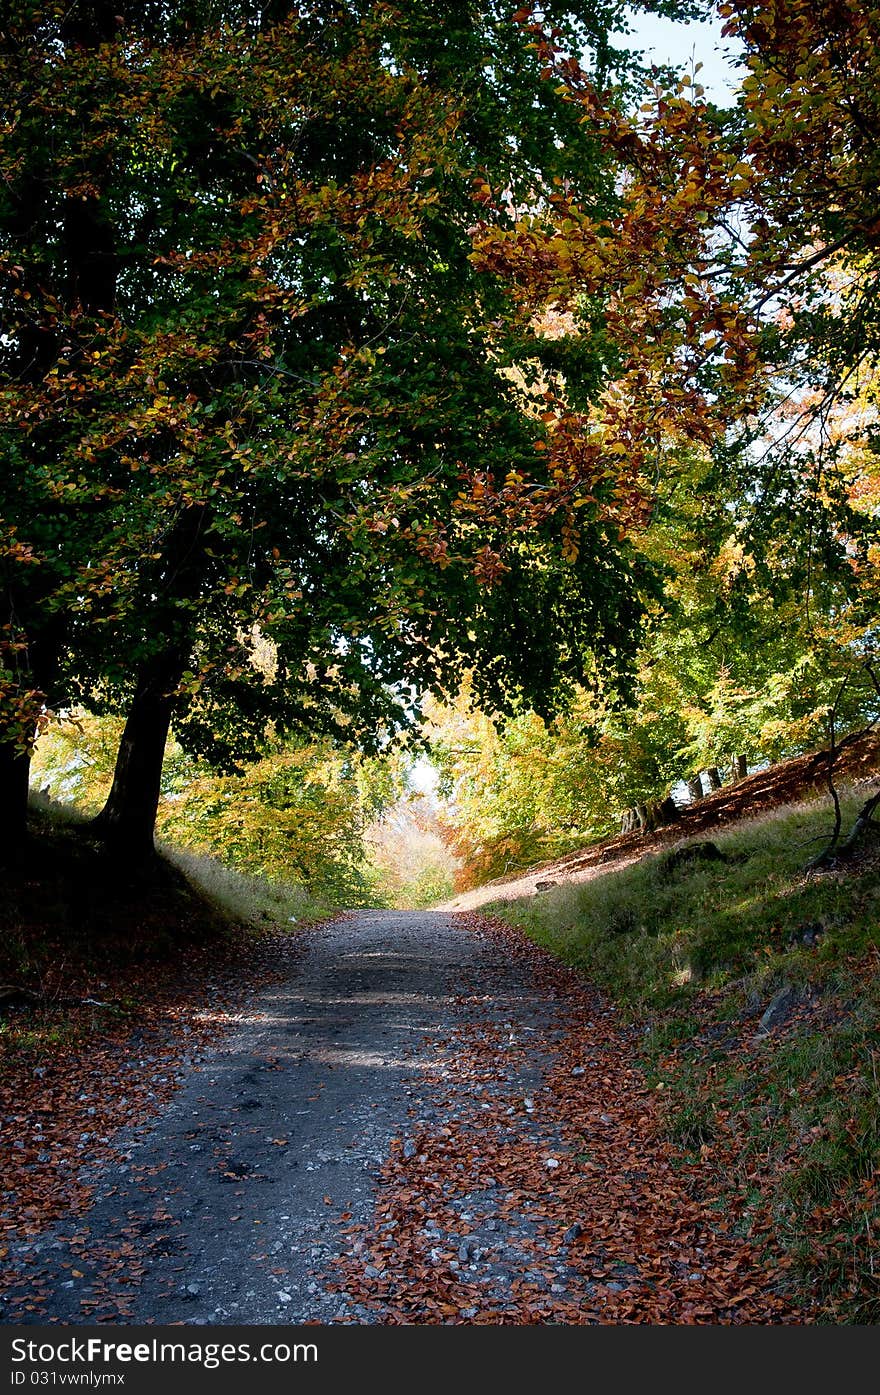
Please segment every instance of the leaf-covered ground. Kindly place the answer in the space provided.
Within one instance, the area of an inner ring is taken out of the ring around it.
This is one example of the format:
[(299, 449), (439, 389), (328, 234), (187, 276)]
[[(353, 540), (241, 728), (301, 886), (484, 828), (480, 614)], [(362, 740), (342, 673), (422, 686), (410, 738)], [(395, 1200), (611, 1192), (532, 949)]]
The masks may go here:
[[(97, 992), (110, 1007), (62, 1006), (52, 999), (34, 1011), (26, 1007), (6, 1012), (0, 1075), (2, 1182), (0, 1189), (0, 1261), (8, 1266), (55, 1223), (88, 1216), (97, 1184), (120, 1163), (118, 1140), (122, 1132), (143, 1129), (165, 1108), (187, 1073), (202, 1060), (212, 1044), (237, 1025), (246, 996), (290, 969), (290, 938), (283, 935), (255, 937), (243, 930), (183, 947), (172, 961), (165, 957), (131, 967), (108, 961), (101, 978), (71, 973), (65, 983), (88, 997)], [(0, 1315), (9, 1322), (40, 1310), (50, 1295), (39, 1277), (13, 1294), (7, 1293)], [(118, 1263), (136, 1276), (138, 1257), (129, 1247), (118, 1253)]]
[[(247, 995), (290, 972), (291, 940), (287, 934), (259, 932), (225, 916), (164, 862), (127, 875), (105, 858), (83, 830), (36, 813), (29, 845), (4, 872), (0, 886), (0, 1149), (0, 1262), (9, 1273), (12, 1246), (21, 1252), (59, 1220), (85, 1216), (92, 1206), (96, 1179), (119, 1161), (117, 1139), (123, 1131), (147, 1126), (168, 1103), (188, 1070), (238, 1021)], [(24, 1287), (0, 1312), (9, 1320), (40, 1308), (41, 1284)]]
[(352, 1253), (340, 1261), (340, 1291), (356, 1301), (359, 1320), (394, 1323), (737, 1324), (809, 1322), (788, 1291), (786, 1257), (771, 1252), (752, 1221), (751, 1234), (714, 1190), (718, 1162), (707, 1147), (705, 1165), (682, 1165), (681, 1152), (669, 1141), (657, 1099), (636, 1062), (635, 1031), (622, 1026), (613, 1005), (574, 973), (494, 919), (456, 916), (464, 934), (479, 934), (491, 945), (490, 961), (474, 965), (461, 987), (453, 1032), (434, 1044), (438, 1060), (418, 1081), (409, 1124), (383, 1168), (373, 1222), (348, 1231)]
[[(877, 1066), (880, 1043), (880, 841), (869, 831), (853, 854), (826, 868), (807, 870), (805, 864), (828, 840), (832, 820), (830, 804), (813, 801), (781, 809), (720, 831), (716, 843), (693, 844), (573, 885), (560, 882), (536, 897), (499, 903), (497, 913), (605, 990), (637, 1032), (639, 1060), (658, 1096), (665, 1133), (705, 1178), (712, 1167), (726, 1203), (753, 1235), (763, 1230), (791, 1263), (792, 1288), (811, 1296), (819, 1321), (850, 1324), (876, 1321), (880, 1308), (876, 1237), (880, 1223), (880, 1094)], [(845, 827), (873, 788), (871, 783), (841, 796)]]
[[(877, 1212), (876, 854), (869, 846), (847, 870), (805, 879), (800, 867), (827, 819), (823, 806), (808, 804), (720, 834), (726, 859), (669, 879), (656, 855), (637, 862), (632, 840), (584, 854), (583, 877), (506, 907), (553, 955), (496, 920), (413, 913), (269, 935), (231, 924), (172, 870), (157, 868), (143, 883), (120, 877), (77, 832), (48, 824), (0, 889), (4, 928), (0, 982), (22, 990), (0, 1002), (0, 1105), (3, 1114), (0, 1260), (20, 1277), (7, 1291), (7, 1320), (132, 1320), (123, 1274), (147, 1290), (157, 1222), (140, 1194), (129, 1198), (136, 1221), (107, 1231), (97, 1260), (84, 1267), (103, 1198), (128, 1195), (112, 1178), (133, 1135), (163, 1140), (144, 1178), (163, 1172), (167, 1144), (191, 1197), (202, 1193), (186, 1102), (218, 1059), (238, 1060), (230, 1041), (257, 1019), (266, 1038), (250, 1055), (275, 1054), (274, 1033), (306, 1032), (280, 1076), (290, 1097), (306, 1094), (312, 1143), (292, 1144), (284, 1093), (273, 1102), (274, 1169), (265, 1167), (267, 1113), (237, 1125), (240, 1103), (220, 1070), (210, 1109), (251, 1150), (230, 1217), (218, 1201), (216, 1252), (225, 1263), (237, 1258), (224, 1250), (256, 1179), (272, 1171), (289, 1201), (267, 1273), (256, 1250), (250, 1297), (220, 1292), (206, 1320), (292, 1320), (353, 1322), (863, 1322), (877, 1311), (873, 1251)], [(179, 1274), (201, 1285), (182, 1200), (160, 1223), (183, 1232), (173, 1274), (155, 1275), (162, 1320), (191, 1320), (193, 1308), (175, 1309)], [(292, 1170), (309, 1150), (330, 1157), (336, 1183), (317, 1199), (322, 1229), (296, 1239), (302, 1189)], [(366, 1119), (379, 1142), (364, 1164), (361, 1137), (343, 1149), (325, 1117), (332, 1080), (338, 1117)], [(759, 803), (804, 787), (800, 765), (763, 775)], [(733, 799), (754, 812), (755, 788), (707, 799), (701, 818), (719, 818)], [(297, 1266), (308, 1251), (311, 1267), (335, 1261), (322, 1287), (301, 1292)], [(781, 986), (790, 998), (771, 1032), (757, 1033), (760, 1016)], [(397, 1022), (413, 1043), (392, 1066), (382, 1039)], [(62, 1229), (71, 1240), (65, 1276), (44, 1262)], [(857, 779), (877, 765), (874, 748), (851, 754)], [(228, 1141), (219, 1146), (227, 1185), (238, 1163)], [(323, 1063), (348, 1053), (358, 1064), (335, 1076)], [(317, 1004), (277, 1014), (278, 995)], [(253, 1224), (266, 1225), (265, 1195), (253, 1204)], [(303, 1083), (308, 1058), (322, 1089)], [(376, 1194), (361, 1195), (364, 1165)], [(270, 1286), (291, 1290), (279, 1308)]]
[[(192, 964), (176, 1010), (167, 996), (150, 1021), (58, 1053), (22, 1096), (6, 1098), (14, 1122), (6, 1176), (7, 1320), (31, 1322), (636, 1323), (801, 1323), (811, 1320), (787, 1293), (787, 1273), (716, 1192), (716, 1160), (684, 1162), (662, 1128), (657, 1095), (636, 1063), (637, 1038), (608, 1001), (550, 955), (497, 923), (470, 916), (375, 911), (301, 933), (294, 959), (229, 960), (229, 982)], [(255, 988), (239, 1017), (236, 994)]]

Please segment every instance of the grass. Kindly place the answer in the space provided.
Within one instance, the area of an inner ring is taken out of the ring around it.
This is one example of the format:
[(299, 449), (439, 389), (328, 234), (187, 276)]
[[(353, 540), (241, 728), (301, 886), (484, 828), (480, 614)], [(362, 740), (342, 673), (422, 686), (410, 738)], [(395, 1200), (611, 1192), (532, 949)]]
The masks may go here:
[(206, 856), (160, 844), (159, 849), (163, 857), (182, 873), (188, 884), (221, 913), (258, 929), (268, 926), (286, 928), (292, 925), (309, 924), (330, 914), (338, 908), (313, 894), (302, 884), (242, 873)]
[[(791, 1280), (826, 1322), (865, 1324), (880, 1320), (880, 1191), (877, 1174), (880, 1140), (880, 864), (876, 842), (839, 871), (808, 875), (802, 870), (830, 827), (829, 809), (815, 803), (786, 808), (712, 835), (726, 861), (695, 861), (671, 872), (662, 853), (580, 884), (559, 885), (529, 900), (498, 903), (490, 908), (605, 988), (635, 1026), (646, 1075), (662, 1092), (667, 1134), (678, 1149), (682, 1165), (699, 1167), (747, 1228), (790, 1264)], [(792, 1014), (771, 1030), (758, 1034), (761, 1015), (783, 987), (791, 987)], [(844, 818), (851, 817), (865, 796), (844, 798)]]

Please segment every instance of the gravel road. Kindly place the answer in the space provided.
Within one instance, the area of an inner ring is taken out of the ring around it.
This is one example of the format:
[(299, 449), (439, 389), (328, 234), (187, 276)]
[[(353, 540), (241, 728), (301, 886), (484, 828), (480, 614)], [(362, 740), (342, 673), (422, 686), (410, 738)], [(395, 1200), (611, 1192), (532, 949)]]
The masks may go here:
[(638, 1062), (633, 1028), (621, 1025), (614, 1007), (578, 975), (497, 922), (442, 912), (363, 912), (291, 937), (289, 970), (252, 995), (233, 1029), (184, 1067), (177, 1091), (156, 1118), (117, 1140), (119, 1162), (86, 1165), (82, 1178), (95, 1200), (91, 1208), (36, 1236), (14, 1240), (5, 1259), (7, 1312), (31, 1324), (552, 1323), (757, 1323), (798, 1321), (758, 1252), (742, 1236), (741, 1221), (713, 1199), (713, 1162), (682, 1168), (665, 1136), (662, 1109)]
[[(365, 1320), (354, 1299), (339, 1291), (332, 1261), (345, 1250), (344, 1228), (370, 1223), (381, 1165), (419, 1112), (421, 1127), (432, 1128), (430, 1100), (420, 1099), (419, 1076), (437, 1071), (438, 1049), (458, 1024), (457, 997), (467, 976), (476, 972), (493, 985), (483, 1010), (531, 1032), (550, 1028), (546, 1012), (488, 938), (441, 912), (364, 912), (305, 933), (295, 941), (291, 976), (253, 999), (237, 1031), (188, 1071), (170, 1105), (147, 1131), (123, 1140), (121, 1165), (90, 1176), (96, 1204), (73, 1225), (58, 1227), (18, 1250), (26, 1285), (40, 1299), (18, 1322), (226, 1323), (263, 1324)], [(540, 1062), (535, 1055), (520, 1085), (525, 1095), (532, 1088)]]

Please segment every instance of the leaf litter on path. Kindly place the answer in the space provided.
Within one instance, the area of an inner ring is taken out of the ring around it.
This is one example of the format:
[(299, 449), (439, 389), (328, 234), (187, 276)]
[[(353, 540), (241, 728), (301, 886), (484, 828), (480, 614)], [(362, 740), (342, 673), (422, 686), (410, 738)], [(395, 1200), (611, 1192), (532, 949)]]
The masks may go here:
[[(270, 1256), (247, 1225), (225, 1225), (221, 1243), (236, 1273), (269, 1271), (273, 1288), (304, 1303), (301, 1320), (378, 1323), (571, 1324), (760, 1324), (810, 1321), (785, 1295), (785, 1261), (768, 1268), (742, 1218), (714, 1191), (712, 1167), (683, 1166), (664, 1132), (659, 1100), (637, 1065), (635, 1029), (624, 1027), (612, 1005), (578, 975), (504, 925), (476, 916), (380, 916), (357, 959), (341, 955), (354, 977), (346, 990), (357, 1003), (364, 969), (380, 946), (397, 973), (424, 973), (418, 936), (431, 933), (466, 937), (467, 953), (444, 952), (450, 967), (412, 995), (408, 978), (395, 979), (390, 988), (414, 1047), (387, 1156), (372, 1163), (374, 1193), (354, 1213), (342, 1195), (324, 1197), (328, 1227), (337, 1239), (309, 1277), (324, 1292), (335, 1286), (337, 1309), (293, 1293), (284, 1250)], [(151, 1247), (165, 1253), (161, 1282), (180, 1295), (176, 1320), (186, 1320), (205, 1295), (193, 1293), (173, 1216), (163, 1208), (162, 1155), (154, 1157), (155, 1182), (139, 1183), (144, 1199), (120, 1229), (102, 1234), (91, 1205), (90, 1170), (108, 1179), (117, 1131), (156, 1112), (176, 1089), (180, 1071), (206, 1041), (234, 1023), (237, 990), (212, 991), (215, 1021), (204, 1019), (205, 990), (194, 981), (175, 1013), (157, 1008), (148, 1054), (154, 1058), (132, 1090), (130, 1034), (72, 1047), (52, 1064), (51, 1095), (35, 1077), (6, 1102), (18, 1134), (44, 1117), (37, 1104), (51, 1101), (44, 1128), (55, 1146), (35, 1155), (30, 1133), (6, 1177), (8, 1240), (20, 1275), (6, 1319), (32, 1321), (52, 1311), (58, 1274), (46, 1279), (39, 1263), (29, 1264), (28, 1244), (58, 1218), (77, 1219), (63, 1284), (81, 1286), (80, 1321), (130, 1322)], [(388, 1078), (365, 1069), (358, 1107), (383, 1111)], [(279, 948), (277, 963), (258, 961), (245, 976), (251, 987), (272, 972), (290, 975), (289, 942)], [(231, 1189), (228, 1221), (240, 1220), (245, 1199), (222, 1155), (220, 1184)], [(268, 1155), (286, 1157), (289, 1131), (279, 1116), (263, 1144)], [(340, 979), (331, 980), (327, 1004), (329, 1040), (336, 1039)], [(411, 969), (403, 970), (397, 922), (406, 922)], [(330, 955), (339, 955), (336, 931), (310, 937)], [(179, 1151), (189, 1158), (191, 1122), (180, 1119)], [(355, 1040), (372, 996), (369, 992), (351, 1020)], [(325, 1113), (320, 1086), (308, 1096)], [(220, 1092), (215, 1103), (221, 1112), (233, 1107)], [(135, 1193), (120, 1179), (120, 1198)], [(268, 1054), (261, 1069), (276, 1070)]]
[[(563, 1324), (778, 1324), (810, 1321), (785, 1295), (785, 1260), (771, 1270), (722, 1201), (703, 1185), (710, 1177), (677, 1165), (675, 1149), (664, 1137), (656, 1098), (635, 1061), (634, 1030), (622, 1027), (614, 1007), (578, 975), (498, 921), (466, 913), (456, 917), (462, 931), (484, 935), (495, 950), (485, 966), (469, 970), (470, 990), (457, 999), (457, 1028), (435, 1046), (436, 1064), (413, 1081), (412, 1133), (397, 1140), (382, 1172), (372, 1224), (346, 1228), (336, 1284), (354, 1315), (340, 1320), (388, 1323)], [(510, 1010), (510, 997), (498, 992), (505, 973), (523, 980), (520, 1004), (531, 1003), (532, 1019)]]

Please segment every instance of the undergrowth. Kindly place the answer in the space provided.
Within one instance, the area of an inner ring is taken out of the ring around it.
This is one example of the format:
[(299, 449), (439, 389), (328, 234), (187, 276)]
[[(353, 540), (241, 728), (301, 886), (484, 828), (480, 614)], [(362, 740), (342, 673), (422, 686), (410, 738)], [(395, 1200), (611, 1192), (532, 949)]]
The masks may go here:
[[(667, 1136), (678, 1149), (681, 1165), (722, 1189), (741, 1225), (784, 1258), (783, 1270), (824, 1322), (866, 1324), (880, 1320), (880, 1196), (876, 1172), (880, 1146), (880, 850), (868, 842), (859, 857), (833, 871), (809, 875), (803, 869), (829, 830), (829, 808), (815, 804), (792, 806), (713, 835), (724, 860), (696, 860), (671, 868), (665, 852), (580, 884), (558, 885), (531, 899), (496, 903), (491, 909), (598, 983), (620, 1004), (638, 1035), (646, 1073), (663, 1098)], [(863, 798), (844, 799), (844, 819), (852, 817)], [(763, 1016), (775, 1002), (775, 1019)]]
[(338, 908), (326, 898), (315, 894), (301, 882), (283, 881), (260, 875), (249, 875), (231, 868), (208, 856), (160, 844), (161, 855), (182, 873), (188, 883), (223, 914), (245, 922), (255, 928), (304, 925), (326, 917)]

